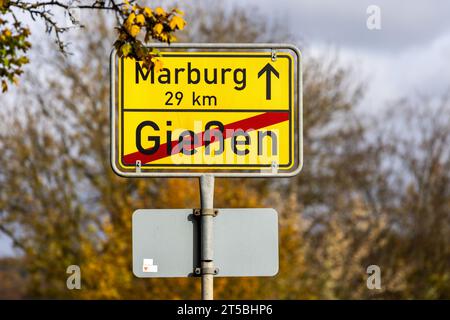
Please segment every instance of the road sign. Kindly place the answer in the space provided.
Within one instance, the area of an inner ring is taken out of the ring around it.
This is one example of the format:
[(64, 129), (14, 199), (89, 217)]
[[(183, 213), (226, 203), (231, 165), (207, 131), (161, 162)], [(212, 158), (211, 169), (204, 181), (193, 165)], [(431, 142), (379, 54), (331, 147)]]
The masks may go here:
[[(301, 116), (301, 58), (299, 50), (289, 45), (236, 45), (180, 44), (160, 47), (163, 68), (158, 72), (143, 68), (141, 63), (128, 58), (119, 59), (112, 53), (111, 156), (112, 166), (115, 172), (123, 176), (199, 176), (205, 173), (221, 176), (291, 176), (297, 174), (302, 167)], [(173, 51), (180, 48), (187, 49), (183, 51)]]
[[(194, 216), (193, 209), (142, 209), (134, 212), (132, 225), (133, 259), (133, 273), (139, 278), (164, 277), (188, 277), (195, 276), (195, 268), (200, 267), (200, 249), (199, 218)], [(278, 217), (275, 209), (261, 208), (259, 209), (218, 209), (219, 213), (214, 219), (214, 264), (218, 271), (217, 276), (274, 276), (278, 271)]]

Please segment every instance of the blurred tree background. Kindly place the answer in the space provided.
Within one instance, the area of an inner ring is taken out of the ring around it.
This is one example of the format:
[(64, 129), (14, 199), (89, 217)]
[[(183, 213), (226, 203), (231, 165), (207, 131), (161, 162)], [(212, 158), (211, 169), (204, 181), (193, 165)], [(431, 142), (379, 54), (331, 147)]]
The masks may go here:
[[(216, 278), (215, 297), (219, 299), (257, 299), (416, 298), (430, 299), (450, 297), (450, 102), (444, 97), (438, 101), (417, 97), (397, 101), (375, 117), (369, 117), (356, 109), (365, 87), (354, 83), (351, 70), (341, 67), (337, 58), (304, 58), (304, 169), (298, 177), (290, 179), (217, 179), (214, 204), (218, 207), (275, 207), (280, 215), (280, 272), (274, 278)], [(93, 24), (73, 39), (74, 56), (66, 57), (55, 51), (43, 52), (33, 70), (27, 73), (15, 100), (1, 107), (0, 142), (0, 232), (11, 239), (18, 253), (17, 258), (0, 259), (0, 296), (8, 298), (151, 299), (198, 299), (200, 295), (200, 279), (137, 279), (131, 273), (131, 213), (139, 208), (190, 208), (199, 206), (198, 181), (194, 179), (124, 179), (113, 174), (109, 161), (109, 55), (115, 35), (112, 22), (99, 13)], [(276, 42), (289, 41), (291, 33), (280, 24), (266, 25), (265, 18), (253, 10), (236, 7), (228, 10), (216, 0), (209, 9), (203, 3), (185, 8), (189, 25), (179, 36), (183, 42)], [(68, 290), (66, 268), (72, 264), (80, 265), (82, 275), (82, 290)], [(382, 290), (370, 290), (366, 288), (367, 267), (373, 264), (380, 265)]]

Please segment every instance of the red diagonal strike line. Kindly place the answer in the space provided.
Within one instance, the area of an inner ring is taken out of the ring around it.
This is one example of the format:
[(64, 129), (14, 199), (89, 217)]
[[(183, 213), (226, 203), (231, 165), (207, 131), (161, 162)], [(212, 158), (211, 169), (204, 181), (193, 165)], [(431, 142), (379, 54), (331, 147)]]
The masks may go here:
[[(223, 134), (224, 140), (231, 137), (234, 131), (239, 130), (243, 130), (247, 132), (283, 122), (289, 119), (289, 112), (268, 112), (248, 118), (224, 125), (224, 130)], [(167, 143), (164, 144), (161, 144), (157, 151), (151, 155), (147, 155), (143, 154), (138, 151), (124, 156), (123, 161), (125, 165), (135, 165), (137, 160), (141, 160), (141, 164), (152, 162), (172, 155), (167, 152)], [(198, 143), (192, 147), (197, 148), (205, 145), (205, 141), (204, 137), (205, 131), (196, 134)], [(211, 143), (215, 141), (214, 131), (219, 129), (210, 129), (210, 137)], [(180, 142), (176, 140), (171, 141), (172, 146), (172, 150), (177, 150), (176, 147)], [(189, 139), (188, 135), (185, 139)], [(182, 148), (178, 148), (179, 151)]]

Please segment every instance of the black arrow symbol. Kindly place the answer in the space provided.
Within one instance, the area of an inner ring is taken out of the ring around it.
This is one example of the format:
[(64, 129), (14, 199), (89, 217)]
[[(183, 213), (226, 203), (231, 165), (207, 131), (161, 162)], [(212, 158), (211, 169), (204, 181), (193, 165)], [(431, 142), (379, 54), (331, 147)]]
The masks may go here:
[(266, 100), (271, 100), (271, 76), (272, 72), (277, 78), (279, 78), (279, 74), (277, 70), (269, 63), (268, 63), (259, 71), (258, 76), (259, 79), (265, 72), (266, 74)]

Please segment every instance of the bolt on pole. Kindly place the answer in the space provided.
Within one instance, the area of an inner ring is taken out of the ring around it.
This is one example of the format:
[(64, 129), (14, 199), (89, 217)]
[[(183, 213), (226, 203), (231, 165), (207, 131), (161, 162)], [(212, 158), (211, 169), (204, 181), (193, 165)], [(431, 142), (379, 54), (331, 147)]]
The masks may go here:
[(213, 300), (213, 285), (214, 275), (212, 271), (214, 268), (213, 256), (214, 252), (213, 245), (213, 216), (209, 214), (206, 214), (207, 209), (214, 209), (213, 199), (214, 200), (214, 175), (202, 175), (200, 178), (200, 189), (201, 209), (202, 209), (200, 222), (201, 220), (201, 280), (202, 300)]

